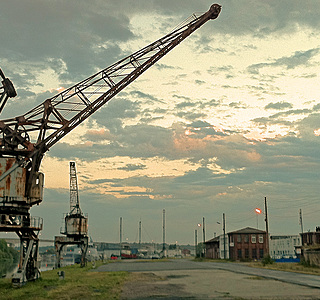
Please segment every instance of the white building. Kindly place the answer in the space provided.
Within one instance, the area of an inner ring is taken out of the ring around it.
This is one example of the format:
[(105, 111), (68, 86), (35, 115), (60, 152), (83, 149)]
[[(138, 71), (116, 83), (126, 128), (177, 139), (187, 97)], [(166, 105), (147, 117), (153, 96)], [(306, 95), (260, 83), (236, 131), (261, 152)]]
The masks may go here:
[(287, 235), (283, 236), (270, 236), (269, 245), (270, 254), (271, 258), (275, 259), (286, 258), (296, 258), (296, 247), (301, 246), (301, 239), (300, 235)]
[[(225, 234), (225, 240), (223, 234), (219, 236), (219, 250), (220, 258), (223, 259), (229, 259), (229, 247), (229, 243), (228, 234)], [(232, 245), (230, 245), (230, 246), (234, 246)], [(225, 246), (225, 250), (224, 248)]]

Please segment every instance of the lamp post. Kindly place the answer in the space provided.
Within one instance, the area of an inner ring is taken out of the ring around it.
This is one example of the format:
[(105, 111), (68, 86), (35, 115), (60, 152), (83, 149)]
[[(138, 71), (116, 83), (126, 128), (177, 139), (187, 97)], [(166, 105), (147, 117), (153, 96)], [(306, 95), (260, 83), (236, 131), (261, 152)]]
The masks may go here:
[[(196, 245), (196, 257), (198, 253), (197, 249), (198, 251), (198, 230), (194, 231), (196, 232), (196, 238), (197, 236)], [(202, 247), (199, 254), (200, 258), (202, 255)], [(199, 224), (198, 222), (197, 227), (201, 227), (202, 226), (200, 222)]]
[[(222, 221), (223, 229), (223, 259), (226, 259), (226, 226), (225, 217), (225, 213), (223, 213), (223, 223)], [(217, 224), (221, 225), (220, 221), (219, 223), (218, 221)]]
[(197, 236), (197, 229), (195, 229), (195, 257), (197, 257), (197, 243), (198, 245)]
[(226, 230), (225, 221), (225, 213), (223, 213), (223, 234), (224, 250), (224, 259), (226, 259), (226, 241), (225, 237), (226, 239), (226, 235), (225, 228)]
[(203, 216), (203, 257), (206, 257), (206, 253), (205, 242), (205, 219)]

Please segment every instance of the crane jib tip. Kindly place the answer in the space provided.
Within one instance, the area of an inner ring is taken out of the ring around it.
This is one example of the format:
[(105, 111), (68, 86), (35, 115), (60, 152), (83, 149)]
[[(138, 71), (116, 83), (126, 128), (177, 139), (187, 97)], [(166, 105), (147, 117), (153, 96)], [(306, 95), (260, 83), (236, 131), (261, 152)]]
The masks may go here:
[(210, 18), (213, 19), (217, 18), (219, 15), (221, 11), (221, 8), (222, 6), (218, 4), (214, 4), (210, 7), (209, 11), (211, 14)]

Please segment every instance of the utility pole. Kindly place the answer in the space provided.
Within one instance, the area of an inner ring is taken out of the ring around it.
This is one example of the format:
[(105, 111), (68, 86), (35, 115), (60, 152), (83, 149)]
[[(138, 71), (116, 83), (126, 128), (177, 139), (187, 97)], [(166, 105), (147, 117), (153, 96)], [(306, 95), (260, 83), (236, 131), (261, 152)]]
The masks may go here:
[(140, 218), (139, 225), (139, 245), (141, 245), (141, 220)]
[(303, 226), (302, 213), (302, 209), (300, 209), (299, 216), (299, 223), (301, 227), (301, 244), (304, 245), (303, 236)]
[(197, 243), (198, 245), (197, 236), (197, 230), (195, 230), (195, 257), (197, 257)]
[(203, 217), (203, 254), (204, 258), (206, 255), (205, 240), (205, 217)]
[(225, 230), (226, 232), (225, 228), (226, 230), (225, 219), (225, 213), (223, 213), (223, 240), (224, 248), (223, 253), (224, 251), (224, 255), (223, 256), (225, 260), (226, 258), (226, 234)]
[(120, 257), (121, 259), (122, 245), (122, 217), (120, 217)]
[(303, 235), (303, 224), (302, 213), (302, 209), (300, 209), (299, 216), (300, 214), (300, 218), (299, 223), (301, 227), (301, 232)]
[(267, 199), (265, 196), (265, 216), (266, 232), (266, 243), (267, 255), (269, 255), (269, 237), (268, 222), (267, 204)]
[(164, 257), (165, 255), (165, 209), (163, 209), (163, 250), (162, 248), (163, 252)]

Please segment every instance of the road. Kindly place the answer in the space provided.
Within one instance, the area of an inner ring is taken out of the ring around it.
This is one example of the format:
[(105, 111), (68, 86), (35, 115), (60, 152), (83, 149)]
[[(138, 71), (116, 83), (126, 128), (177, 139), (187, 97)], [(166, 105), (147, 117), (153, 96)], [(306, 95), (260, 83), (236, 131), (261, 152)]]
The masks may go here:
[(315, 275), (310, 275), (248, 267), (242, 264), (234, 263), (198, 262), (186, 259), (177, 259), (166, 261), (146, 261), (124, 260), (104, 265), (98, 268), (97, 271), (104, 272), (125, 271), (132, 272), (131, 280), (124, 285), (122, 299), (151, 299), (155, 298), (170, 299), (272, 299), (320, 299), (320, 277)]

